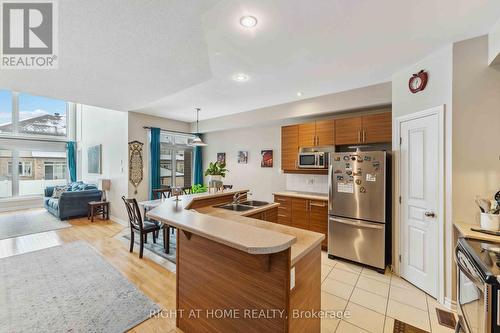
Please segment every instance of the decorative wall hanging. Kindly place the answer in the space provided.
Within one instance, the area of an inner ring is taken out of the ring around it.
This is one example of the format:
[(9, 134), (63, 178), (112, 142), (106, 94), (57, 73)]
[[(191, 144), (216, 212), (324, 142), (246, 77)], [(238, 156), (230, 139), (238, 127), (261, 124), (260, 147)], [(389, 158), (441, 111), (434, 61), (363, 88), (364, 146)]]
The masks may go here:
[(102, 145), (100, 144), (88, 148), (88, 173), (93, 174), (101, 174), (102, 164), (101, 165), (102, 157)]
[(247, 164), (248, 162), (248, 151), (238, 151), (237, 158), (238, 164)]
[(217, 153), (217, 162), (221, 164), (224, 163), (225, 165), (226, 161), (226, 153)]
[(134, 194), (137, 194), (137, 188), (143, 179), (143, 154), (142, 156), (143, 143), (137, 141), (129, 142), (129, 180), (135, 188)]
[(273, 150), (262, 150), (261, 153), (261, 167), (268, 168), (272, 168), (273, 166)]

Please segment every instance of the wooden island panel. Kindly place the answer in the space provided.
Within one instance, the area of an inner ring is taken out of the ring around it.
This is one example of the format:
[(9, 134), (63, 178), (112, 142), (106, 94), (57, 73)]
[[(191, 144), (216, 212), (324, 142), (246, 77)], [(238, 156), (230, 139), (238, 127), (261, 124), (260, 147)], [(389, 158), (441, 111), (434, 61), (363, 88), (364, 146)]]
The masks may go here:
[[(252, 255), (193, 234), (188, 238), (184, 232), (179, 231), (177, 235), (177, 308), (185, 315), (177, 317), (177, 326), (186, 332), (287, 332), (288, 323), (286, 316), (274, 318), (245, 318), (245, 310), (267, 310), (278, 309), (287, 312), (289, 304), (290, 268), (290, 249), (277, 253), (266, 255)], [(209, 314), (218, 309), (238, 311), (240, 318), (215, 318)], [(188, 313), (201, 309), (199, 318), (189, 318)]]

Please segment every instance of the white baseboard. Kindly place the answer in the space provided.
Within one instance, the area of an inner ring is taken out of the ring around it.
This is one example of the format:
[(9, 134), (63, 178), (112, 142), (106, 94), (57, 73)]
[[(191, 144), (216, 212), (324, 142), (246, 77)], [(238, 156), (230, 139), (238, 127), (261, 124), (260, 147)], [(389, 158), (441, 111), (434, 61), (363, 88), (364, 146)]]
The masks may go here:
[(112, 215), (110, 216), (110, 220), (111, 220), (120, 224), (124, 226), (128, 226), (128, 222), (124, 220), (118, 218), (118, 217)]
[(456, 301), (454, 301), (451, 299), (447, 297), (445, 297), (443, 305), (449, 309), (455, 311), (457, 310), (457, 306)]

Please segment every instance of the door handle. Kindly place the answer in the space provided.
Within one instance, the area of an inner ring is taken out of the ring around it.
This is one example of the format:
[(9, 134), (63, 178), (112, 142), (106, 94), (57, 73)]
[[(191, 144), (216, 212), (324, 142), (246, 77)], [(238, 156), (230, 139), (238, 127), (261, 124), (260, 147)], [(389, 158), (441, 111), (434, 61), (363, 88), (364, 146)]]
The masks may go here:
[(375, 229), (381, 230), (385, 228), (383, 224), (375, 223), (368, 223), (360, 221), (353, 221), (345, 219), (335, 218), (329, 218), (329, 221), (340, 223), (360, 228)]
[(427, 217), (435, 218), (435, 216), (436, 216), (434, 212), (426, 212), (423, 214)]

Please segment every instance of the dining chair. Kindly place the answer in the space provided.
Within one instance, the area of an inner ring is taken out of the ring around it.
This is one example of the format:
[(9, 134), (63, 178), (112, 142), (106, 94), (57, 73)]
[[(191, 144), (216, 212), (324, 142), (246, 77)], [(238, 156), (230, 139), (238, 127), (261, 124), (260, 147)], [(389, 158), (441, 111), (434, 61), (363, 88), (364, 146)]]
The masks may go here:
[(125, 198), (125, 196), (122, 196), (122, 200), (124, 201), (127, 211), (129, 217), (129, 221), (131, 230), (130, 243), (130, 252), (133, 252), (134, 242), (134, 237), (135, 235), (134, 230), (138, 232), (140, 237), (140, 245), (139, 258), (143, 258), (143, 252), (144, 244), (147, 239), (147, 233), (153, 233), (153, 243), (156, 243), (156, 233), (162, 228), (160, 224), (156, 222), (150, 221), (143, 221), (141, 213), (137, 202), (135, 198), (129, 199)]
[(185, 186), (181, 188), (182, 191), (184, 195), (192, 194), (192, 187), (190, 186)]
[(223, 189), (225, 190), (234, 188), (233, 187), (233, 185), (223, 185)]
[(167, 188), (154, 189), (152, 190), (153, 194), (153, 199), (155, 199), (170, 198), (172, 190), (171, 187), (165, 187)]

